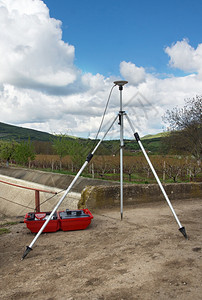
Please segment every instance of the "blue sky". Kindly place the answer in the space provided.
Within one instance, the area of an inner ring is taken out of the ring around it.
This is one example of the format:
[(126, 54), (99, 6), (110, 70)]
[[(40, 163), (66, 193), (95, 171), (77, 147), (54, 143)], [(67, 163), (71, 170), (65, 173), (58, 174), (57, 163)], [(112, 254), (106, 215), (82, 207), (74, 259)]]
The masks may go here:
[[(124, 88), (123, 99), (124, 108), (128, 113), (140, 135), (153, 134), (167, 130), (168, 124), (163, 124), (162, 117), (166, 111), (178, 106), (183, 107), (186, 99), (202, 95), (202, 20), (201, 16), (202, 8), (202, 0), (181, 0), (159, 1), (105, 0), (99, 1), (93, 0), (0, 0), (0, 121), (6, 123), (53, 133), (63, 133), (83, 137), (95, 137), (101, 121), (104, 109), (113, 81), (123, 79), (129, 82)], [(119, 110), (119, 92), (117, 86), (113, 91), (105, 118), (104, 124), (112, 121)], [(114, 125), (110, 138), (119, 138), (119, 126)], [(125, 136), (130, 138), (129, 127), (125, 121)], [(103, 128), (100, 134), (104, 134)]]
[(201, 30), (202, 26), (202, 1), (194, 0), (177, 0), (164, 1), (156, 0), (152, 1), (146, 0), (141, 1), (127, 0), (123, 1), (119, 0), (104, 0), (100, 1), (92, 0), (74, 0), (69, 1), (63, 0), (44, 0), (50, 10), (50, 16), (62, 21), (63, 40), (75, 46), (76, 50), (75, 55), (75, 64), (85, 72), (100, 73), (106, 76), (113, 75), (119, 75), (119, 65), (122, 60), (134, 62), (138, 66), (142, 66), (152, 72), (168, 73), (171, 72), (178, 75), (184, 73), (181, 71), (168, 68), (168, 55), (164, 52), (164, 48), (186, 37), (192, 46), (196, 47), (201, 40), (202, 36)]

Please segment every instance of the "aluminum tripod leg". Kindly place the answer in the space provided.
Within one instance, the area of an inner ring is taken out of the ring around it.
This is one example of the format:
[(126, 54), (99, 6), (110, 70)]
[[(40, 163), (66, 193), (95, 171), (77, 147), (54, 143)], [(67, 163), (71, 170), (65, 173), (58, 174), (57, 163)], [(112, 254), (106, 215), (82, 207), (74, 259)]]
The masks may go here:
[(128, 114), (125, 114), (129, 124), (140, 147), (150, 167), (157, 182), (168, 204), (179, 226), (179, 230), (183, 235), (186, 239), (187, 237), (187, 235), (185, 229), (181, 224), (175, 212), (169, 199), (161, 182), (147, 154), (140, 140), (140, 138), (137, 132), (136, 133), (132, 123), (127, 115)]
[(66, 196), (70, 191), (73, 186), (74, 185), (81, 174), (92, 158), (95, 152), (100, 145), (102, 141), (103, 141), (107, 134), (114, 124), (118, 117), (118, 115), (117, 115), (108, 129), (101, 140), (98, 143), (94, 149), (88, 156), (85, 162), (73, 180), (67, 189), (64, 194), (59, 201), (49, 216), (33, 240), (30, 244), (26, 249), (22, 257), (22, 261), (32, 249), (32, 247), (40, 235), (43, 231), (46, 226), (51, 219), (53, 215), (61, 204), (65, 198)]

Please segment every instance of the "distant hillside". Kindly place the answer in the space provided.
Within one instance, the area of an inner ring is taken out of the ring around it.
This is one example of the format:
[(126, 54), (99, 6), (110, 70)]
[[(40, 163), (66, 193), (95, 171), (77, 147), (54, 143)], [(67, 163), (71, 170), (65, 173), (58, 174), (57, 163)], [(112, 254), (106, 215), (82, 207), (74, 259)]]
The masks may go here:
[(30, 140), (41, 141), (50, 141), (50, 138), (54, 135), (52, 135), (48, 133), (31, 129), (20, 127), (3, 123), (0, 122), (0, 139), (3, 140), (17, 140), (15, 141), (24, 140), (28, 140), (26, 139), (30, 138)]
[[(17, 141), (28, 140), (29, 137), (31, 141), (38, 142), (50, 142), (54, 135), (45, 132), (16, 126), (3, 123), (0, 122), (0, 140), (13, 140)], [(141, 138), (142, 142), (144, 146), (147, 151), (151, 151), (153, 153), (161, 153), (161, 141), (163, 136), (165, 136), (165, 133), (160, 133), (155, 135), (147, 135)], [(119, 140), (104, 140), (95, 154), (108, 155), (113, 154), (119, 152), (120, 142)], [(124, 140), (125, 148), (125, 153), (131, 153), (139, 152), (140, 148), (135, 139), (130, 140)], [(74, 140), (79, 139), (81, 143), (84, 143), (84, 146), (88, 144), (90, 148), (94, 147), (95, 145), (94, 141), (92, 140), (70, 136), (67, 138)], [(38, 150), (37, 153), (39, 152), (42, 150)]]
[(166, 137), (165, 136), (169, 134), (166, 132), (161, 132), (163, 133), (153, 134), (155, 135), (149, 134), (144, 136), (140, 139), (142, 140), (153, 139)]

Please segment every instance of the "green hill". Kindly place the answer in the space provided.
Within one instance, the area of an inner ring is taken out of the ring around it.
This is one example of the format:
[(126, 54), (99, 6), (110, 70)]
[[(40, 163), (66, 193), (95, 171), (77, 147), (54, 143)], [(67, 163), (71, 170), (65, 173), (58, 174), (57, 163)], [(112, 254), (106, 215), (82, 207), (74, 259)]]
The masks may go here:
[(148, 140), (153, 139), (165, 137), (168, 133), (167, 132), (163, 132), (161, 133), (155, 134), (153, 135), (149, 134), (141, 138), (141, 140), (145, 140), (150, 139)]
[(0, 139), (3, 140), (15, 140), (17, 141), (22, 140), (26, 140), (29, 138), (34, 141), (50, 141), (50, 139), (52, 136), (51, 134), (44, 132), (36, 130), (20, 127), (3, 123), (0, 122)]
[[(7, 124), (0, 122), (0, 140), (5, 140), (9, 141), (10, 140), (21, 141), (30, 139), (31, 141), (38, 142), (49, 142), (53, 139), (54, 135), (44, 132), (36, 130), (21, 127)], [(141, 139), (144, 146), (147, 151), (151, 151), (153, 153), (157, 153), (161, 152), (160, 147), (161, 149), (161, 140), (165, 133), (161, 133), (154, 135), (147, 135), (142, 138)], [(120, 140), (104, 140), (96, 153), (102, 155), (108, 155), (118, 153), (120, 145)], [(139, 152), (140, 148), (135, 139), (130, 140), (124, 140), (125, 147), (124, 148), (126, 154), (132, 153)], [(79, 139), (81, 143), (84, 143), (84, 146), (88, 144), (90, 148), (97, 143), (95, 141), (87, 139), (74, 137), (69, 135), (68, 138), (74, 140)]]

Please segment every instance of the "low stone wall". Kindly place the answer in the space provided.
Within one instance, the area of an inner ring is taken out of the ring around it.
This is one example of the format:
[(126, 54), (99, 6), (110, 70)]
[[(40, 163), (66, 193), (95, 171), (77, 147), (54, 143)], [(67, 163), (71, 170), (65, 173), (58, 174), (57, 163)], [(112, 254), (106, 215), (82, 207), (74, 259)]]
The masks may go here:
[[(89, 186), (84, 189), (81, 194), (81, 199), (78, 206), (80, 208), (87, 207), (90, 209), (113, 207), (120, 205), (120, 188), (117, 186)], [(153, 202), (160, 201), (165, 199), (158, 185), (157, 184), (141, 185), (134, 184), (132, 185), (124, 185), (123, 190), (124, 194), (123, 198), (124, 206), (130, 205), (134, 205), (138, 203), (148, 203)], [(170, 200), (200, 198), (202, 194), (202, 183), (175, 183), (171, 184), (165, 184), (164, 187), (167, 194)]]

